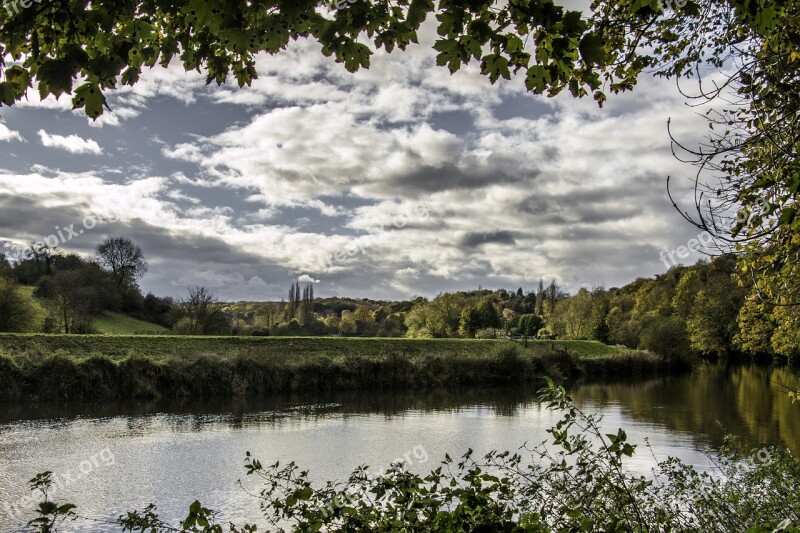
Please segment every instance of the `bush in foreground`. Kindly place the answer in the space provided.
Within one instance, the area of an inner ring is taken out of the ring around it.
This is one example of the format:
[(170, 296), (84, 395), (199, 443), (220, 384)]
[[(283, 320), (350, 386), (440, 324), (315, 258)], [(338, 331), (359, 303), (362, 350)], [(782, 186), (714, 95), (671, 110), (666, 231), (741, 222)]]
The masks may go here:
[[(563, 418), (549, 432), (551, 442), (532, 447), (524, 446), (517, 453), (493, 452), (476, 459), (471, 449), (456, 462), (447, 455), (439, 468), (422, 477), (408, 472), (398, 463), (381, 476), (372, 475), (367, 467), (358, 468), (347, 481), (314, 488), (307, 473), (294, 464), (266, 466), (248, 454), (245, 464), (247, 475), (261, 477), (265, 485), (259, 496), (265, 516), (274, 531), (306, 532), (311, 531), (342, 532), (372, 531), (423, 532), (557, 532), (609, 531), (618, 532), (684, 531), (723, 532), (800, 532), (800, 462), (785, 450), (763, 449), (749, 458), (733, 445), (720, 453), (716, 475), (700, 473), (672, 458), (658, 464), (651, 478), (627, 474), (624, 463), (636, 453), (623, 430), (604, 435), (599, 426), (600, 419), (577, 409), (563, 389), (551, 383), (541, 396), (550, 408), (563, 411)], [(172, 525), (159, 519), (155, 505), (120, 516), (115, 525), (125, 531), (159, 532), (168, 531), (222, 533), (223, 527), (215, 522), (218, 514), (195, 501), (182, 524)], [(47, 472), (31, 480), (32, 488), (45, 494), (37, 518), (28, 525), (49, 533), (65, 522), (80, 519), (74, 506), (48, 501), (49, 478)], [(256, 532), (255, 525), (228, 525), (229, 532)]]

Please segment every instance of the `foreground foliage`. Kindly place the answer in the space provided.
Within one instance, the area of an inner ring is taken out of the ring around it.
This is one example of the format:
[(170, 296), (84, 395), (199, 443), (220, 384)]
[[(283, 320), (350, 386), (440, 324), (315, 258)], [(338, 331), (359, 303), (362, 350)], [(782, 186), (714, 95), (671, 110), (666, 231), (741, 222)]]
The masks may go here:
[[(478, 459), (471, 450), (455, 461), (447, 455), (439, 467), (424, 476), (410, 473), (398, 463), (385, 473), (376, 477), (366, 466), (356, 469), (347, 481), (314, 487), (307, 473), (294, 464), (265, 466), (248, 453), (245, 464), (247, 475), (260, 478), (264, 486), (258, 495), (266, 521), (274, 531), (310, 532), (395, 531), (417, 532), (438, 531), (576, 532), (585, 531), (641, 532), (648, 531), (695, 531), (800, 532), (800, 462), (783, 449), (764, 449), (744, 454), (734, 441), (719, 454), (714, 474), (701, 473), (673, 458), (659, 463), (649, 478), (628, 473), (625, 464), (637, 452), (622, 429), (605, 435), (600, 418), (577, 409), (563, 389), (552, 384), (541, 395), (550, 409), (560, 410), (564, 417), (549, 431), (550, 439), (536, 446), (525, 445), (516, 452), (491, 452)], [(218, 514), (195, 501), (182, 524), (170, 524), (160, 519), (155, 505), (120, 516), (116, 524), (124, 531), (256, 532), (255, 524), (222, 527)], [(54, 531), (63, 522), (80, 519), (74, 507), (44, 500), (38, 511), (40, 516), (30, 524), (40, 531)], [(47, 490), (47, 472), (31, 481), (33, 490)]]

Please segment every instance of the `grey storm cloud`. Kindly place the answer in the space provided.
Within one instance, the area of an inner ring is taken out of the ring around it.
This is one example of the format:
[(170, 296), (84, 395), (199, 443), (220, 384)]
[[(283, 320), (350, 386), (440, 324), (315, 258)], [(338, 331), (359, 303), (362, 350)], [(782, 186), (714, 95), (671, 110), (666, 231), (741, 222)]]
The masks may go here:
[(459, 240), (459, 245), (468, 248), (473, 248), (487, 244), (497, 244), (516, 245), (516, 240), (513, 232), (502, 230), (483, 233), (477, 232), (464, 234)]
[(414, 171), (401, 174), (392, 178), (383, 184), (381, 188), (385, 191), (402, 189), (406, 195), (416, 196), (415, 193), (432, 193), (462, 189), (468, 190), (473, 189), (481, 189), (491, 184), (507, 184), (518, 183), (530, 179), (529, 177), (498, 172), (476, 171), (472, 172), (463, 170), (454, 164), (447, 164), (439, 167), (424, 166)]

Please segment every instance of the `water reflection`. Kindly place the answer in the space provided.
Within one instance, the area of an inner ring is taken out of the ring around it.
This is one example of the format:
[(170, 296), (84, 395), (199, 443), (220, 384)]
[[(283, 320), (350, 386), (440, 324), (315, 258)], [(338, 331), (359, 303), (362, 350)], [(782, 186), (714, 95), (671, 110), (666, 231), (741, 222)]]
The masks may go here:
[(343, 413), (381, 414), (388, 417), (399, 415), (408, 411), (430, 412), (453, 410), (466, 406), (484, 405), (491, 408), (497, 416), (517, 416), (520, 408), (536, 400), (536, 388), (513, 388), (509, 389), (478, 388), (453, 390), (378, 392), (298, 393), (257, 399), (241, 399), (229, 401), (197, 401), (172, 399), (152, 402), (122, 403), (106, 403), (101, 405), (51, 404), (9, 404), (0, 406), (0, 424), (26, 420), (125, 417), (135, 418), (167, 413), (181, 417), (189, 416), (196, 419), (200, 429), (204, 419), (219, 422), (221, 416), (234, 427), (247, 423), (268, 422), (274, 418), (301, 416), (323, 416), (331, 412)]
[[(786, 394), (786, 387), (800, 389), (800, 376), (787, 366), (704, 364), (691, 374), (642, 381), (576, 384), (570, 391), (578, 405), (601, 409), (614, 405), (619, 406), (624, 414), (640, 421), (658, 424), (677, 432), (691, 434), (714, 447), (720, 446), (726, 433), (736, 435), (752, 446), (777, 445), (787, 446), (796, 454), (800, 453), (800, 404), (793, 404)], [(200, 431), (210, 425), (224, 424), (233, 429), (255, 426), (268, 426), (288, 418), (321, 419), (335, 415), (362, 414), (378, 414), (387, 417), (400, 416), (410, 411), (421, 413), (458, 411), (464, 408), (486, 407), (497, 417), (514, 417), (536, 402), (536, 389), (528, 388), (497, 389), (485, 388), (455, 390), (384, 392), (299, 393), (254, 400), (245, 400), (202, 402), (176, 399), (146, 403), (111, 403), (100, 405), (11, 404), (0, 407), (0, 425), (23, 421), (48, 420), (48, 427), (55, 429), (77, 419), (93, 419), (98, 422), (121, 417), (126, 418), (132, 431), (145, 432), (158, 414), (160, 424), (172, 425), (177, 431)]]
[(786, 446), (795, 454), (800, 454), (800, 404), (793, 404), (786, 392), (786, 386), (800, 389), (800, 376), (788, 367), (741, 365), (705, 364), (689, 375), (651, 380), (643, 383), (582, 385), (571, 392), (578, 404), (592, 403), (600, 407), (613, 404), (621, 406), (625, 415), (634, 419), (657, 424), (678, 432), (695, 435), (702, 442), (714, 447), (722, 446), (725, 434), (737, 435), (750, 447), (758, 448), (768, 445)]
[[(534, 388), (376, 393), (299, 394), (249, 401), (202, 403), (184, 401), (86, 406), (66, 405), (5, 405), (0, 409), (0, 530), (5, 531), (21, 523), (3, 513), (3, 503), (19, 501), (26, 493), (26, 481), (45, 469), (58, 473), (71, 469), (107, 446), (116, 456), (116, 464), (98, 471), (81, 483), (68, 487), (63, 497), (78, 504), (84, 515), (111, 519), (124, 511), (157, 502), (165, 518), (178, 519), (196, 497), (212, 508), (226, 510), (225, 518), (239, 522), (259, 516), (258, 504), (235, 484), (242, 474), (242, 460), (247, 450), (266, 461), (298, 461), (319, 480), (342, 479), (359, 464), (380, 467), (420, 445), (432, 459), (427, 465), (413, 465), (418, 472), (433, 469), (445, 453), (459, 454), (471, 447), (480, 453), (493, 449), (515, 449), (525, 442), (539, 443), (560, 416), (537, 403)], [(688, 375), (628, 383), (585, 383), (574, 386), (571, 393), (583, 410), (603, 413), (606, 429), (625, 428), (634, 443), (648, 437), (659, 460), (671, 455), (703, 468), (706, 447), (720, 445), (725, 432), (740, 436), (749, 446), (783, 445), (800, 454), (800, 404), (792, 405), (782, 385), (800, 388), (800, 379), (786, 367), (705, 365)], [(653, 457), (641, 452), (627, 466), (644, 474), (652, 467)]]

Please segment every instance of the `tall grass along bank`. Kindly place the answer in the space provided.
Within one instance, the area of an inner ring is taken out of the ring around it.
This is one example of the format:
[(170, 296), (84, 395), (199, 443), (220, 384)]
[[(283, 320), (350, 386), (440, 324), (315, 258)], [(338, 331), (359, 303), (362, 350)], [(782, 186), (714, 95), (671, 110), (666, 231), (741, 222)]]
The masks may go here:
[(3, 335), (0, 340), (0, 402), (27, 399), (82, 401), (170, 398), (208, 398), (255, 397), (291, 391), (357, 390), (415, 390), (452, 387), (456, 388), (511, 384), (541, 384), (546, 375), (565, 382), (581, 378), (647, 376), (673, 369), (671, 365), (649, 354), (632, 352), (604, 356), (582, 357), (554, 343), (531, 343), (527, 347), (507, 341), (310, 338), (255, 339), (251, 338), (209, 338)]

